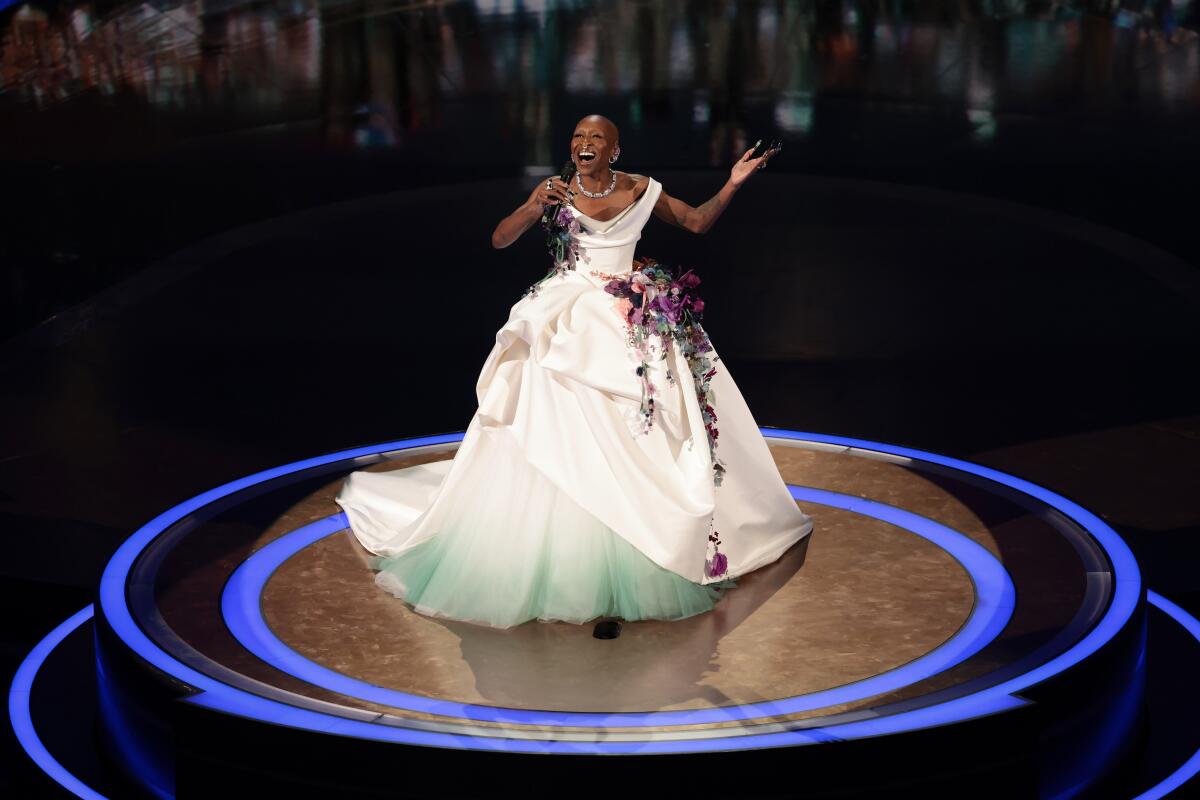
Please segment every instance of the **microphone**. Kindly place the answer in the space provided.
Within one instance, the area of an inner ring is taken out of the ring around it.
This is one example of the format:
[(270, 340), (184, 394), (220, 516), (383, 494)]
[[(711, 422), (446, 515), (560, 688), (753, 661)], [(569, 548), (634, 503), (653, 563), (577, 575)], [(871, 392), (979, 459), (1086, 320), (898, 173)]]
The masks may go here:
[[(569, 185), (577, 170), (577, 166), (573, 160), (569, 160), (565, 163), (560, 176), (561, 180)], [(557, 214), (561, 204), (555, 203), (548, 206), (544, 212), (543, 217), (543, 223), (547, 224), (551, 222)]]

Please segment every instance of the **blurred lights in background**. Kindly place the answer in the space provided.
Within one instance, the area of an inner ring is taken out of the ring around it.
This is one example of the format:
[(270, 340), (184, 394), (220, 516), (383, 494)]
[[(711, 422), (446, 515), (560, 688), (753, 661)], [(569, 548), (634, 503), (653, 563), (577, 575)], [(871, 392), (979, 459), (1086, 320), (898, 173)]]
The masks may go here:
[[(1101, 106), (1147, 98), (1167, 109), (1195, 105), (1200, 89), (1191, 0), (1135, 7), (1101, 3), (1009, 2), (906, 4), (867, 2), (696, 3), (481, 0), (474, 2), (406, 2), (167, 0), (99, 7), (90, 3), (15, 3), (0, 14), (0, 109), (47, 109), (81, 96), (93, 95), (113, 104), (141, 105), (190, 119), (204, 117), (203, 134), (264, 125), (319, 121), (324, 142), (362, 147), (401, 147), (407, 130), (440, 125), (443, 104), (494, 95), (504, 99), (515, 126), (536, 140), (548, 122), (549, 96), (625, 96), (626, 123), (639, 127), (657, 97), (689, 93), (693, 124), (718, 126), (741, 104), (765, 103), (782, 131), (800, 138), (816, 125), (812, 104), (818, 93), (849, 94), (875, 101), (960, 109), (979, 143), (995, 137), (998, 115), (1034, 113), (1067, 95)], [(547, 142), (532, 143), (526, 162), (550, 162)], [(713, 148), (712, 159), (725, 160), (727, 148)]]

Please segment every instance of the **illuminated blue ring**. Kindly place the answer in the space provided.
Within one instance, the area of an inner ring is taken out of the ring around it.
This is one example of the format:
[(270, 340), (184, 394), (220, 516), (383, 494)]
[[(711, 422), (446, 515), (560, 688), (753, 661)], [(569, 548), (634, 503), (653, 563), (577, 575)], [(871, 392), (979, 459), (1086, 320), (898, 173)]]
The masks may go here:
[(8, 708), (10, 720), (19, 744), (42, 771), (66, 790), (85, 800), (105, 800), (104, 796), (95, 791), (72, 774), (47, 750), (36, 731), (30, 711), (30, 694), (38, 672), (49, 655), (68, 635), (93, 618), (94, 606), (89, 604), (56, 627), (35, 646), (17, 669), (10, 688)]
[[(36, 733), (29, 713), (28, 696), (38, 671), (50, 652), (68, 635), (92, 618), (93, 606), (89, 605), (66, 620), (47, 635), (29, 654), (19, 668), (10, 689), (9, 706), (10, 719), (19, 742), (40, 769), (65, 789), (86, 800), (108, 800), (105, 797), (81, 782), (48, 753)], [(1200, 772), (1200, 749), (1164, 780), (1137, 796), (1132, 800), (1157, 800), (1178, 788)], [(1150, 603), (1169, 615), (1200, 643), (1200, 621), (1178, 606), (1152, 590), (1148, 590), (1147, 598)]]
[(788, 487), (797, 500), (845, 509), (896, 525), (939, 546), (963, 566), (974, 583), (976, 598), (968, 619), (947, 641), (912, 661), (878, 675), (844, 685), (784, 699), (715, 708), (652, 712), (562, 712), (517, 709), (442, 700), (382, 687), (322, 666), (295, 651), (276, 636), (262, 616), (261, 597), (268, 580), (282, 564), (306, 547), (347, 527), (346, 515), (338, 513), (299, 528), (270, 542), (241, 563), (225, 584), (221, 602), (222, 615), (230, 631), (245, 648), (270, 665), (311, 684), (352, 698), (411, 711), (483, 722), (551, 726), (606, 727), (654, 727), (725, 722), (794, 714), (856, 701), (890, 692), (937, 674), (969, 658), (995, 639), (1009, 622), (1015, 601), (1015, 588), (1004, 566), (984, 547), (941, 523), (886, 504), (836, 492), (793, 486)]
[[(1165, 796), (1196, 776), (1200, 771), (1200, 750), (1197, 750), (1186, 762), (1161, 782), (1133, 798), (1133, 800), (1155, 800)], [(1200, 621), (1178, 605), (1152, 590), (1147, 590), (1147, 601), (1161, 610), (1177, 622), (1200, 644)]]
[(1113, 564), (1114, 596), (1104, 615), (1091, 632), (1065, 652), (1036, 669), (981, 692), (912, 711), (814, 729), (699, 741), (613, 742), (594, 743), (546, 742), (445, 734), (387, 726), (315, 712), (259, 697), (216, 680), (174, 659), (140, 629), (125, 601), (125, 584), (137, 556), (161, 533), (194, 511), (241, 489), (306, 469), (383, 452), (460, 441), (462, 434), (427, 437), (337, 452), (260, 472), (205, 492), (157, 516), (127, 539), (111, 557), (100, 582), (101, 610), (113, 631), (139, 658), (199, 691), (186, 702), (218, 711), (313, 731), (404, 744), (517, 752), (595, 754), (696, 752), (794, 746), (833, 740), (868, 737), (958, 722), (1019, 707), (1027, 703), (1014, 695), (1086, 659), (1123, 628), (1133, 614), (1141, 592), (1140, 570), (1127, 546), (1107, 524), (1069, 500), (1029, 482), (968, 462), (912, 449), (854, 439), (763, 427), (760, 431), (769, 438), (819, 442), (928, 461), (978, 476), (1032, 495), (1070, 517), (1097, 540)]
[(782, 429), (761, 428), (767, 438), (788, 439), (829, 444), (888, 454), (939, 465), (984, 478), (1032, 497), (1059, 511), (1082, 528), (1096, 540), (1108, 558), (1112, 567), (1113, 596), (1105, 614), (1089, 633), (1065, 652), (1034, 669), (980, 693), (1019, 693), (1083, 661), (1115, 636), (1128, 622), (1137, 608), (1142, 589), (1140, 568), (1132, 552), (1122, 538), (1106, 523), (1093, 513), (1067, 498), (1031, 482), (985, 466), (925, 451), (846, 437), (804, 433)]

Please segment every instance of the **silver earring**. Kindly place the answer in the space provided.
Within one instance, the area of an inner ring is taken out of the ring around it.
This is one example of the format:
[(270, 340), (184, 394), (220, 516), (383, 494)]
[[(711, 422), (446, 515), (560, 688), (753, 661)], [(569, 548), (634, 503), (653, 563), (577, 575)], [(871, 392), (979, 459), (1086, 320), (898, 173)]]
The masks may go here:
[(611, 164), (616, 162), (619, 156), (619, 150), (614, 152), (613, 156), (610, 157), (609, 162)]

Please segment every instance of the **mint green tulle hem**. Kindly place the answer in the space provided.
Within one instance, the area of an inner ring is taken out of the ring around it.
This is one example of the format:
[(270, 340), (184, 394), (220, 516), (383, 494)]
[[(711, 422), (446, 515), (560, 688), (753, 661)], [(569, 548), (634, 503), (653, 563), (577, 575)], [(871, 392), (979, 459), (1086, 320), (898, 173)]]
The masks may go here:
[(395, 556), (370, 558), (378, 585), (409, 604), (419, 613), (505, 629), (532, 620), (582, 623), (599, 618), (618, 618), (626, 621), (683, 619), (710, 611), (726, 589), (737, 586), (733, 579), (699, 585), (654, 563), (623, 538), (593, 519), (571, 531), (562, 531), (560, 535), (516, 536), (507, 546), (492, 533), (446, 530)]

